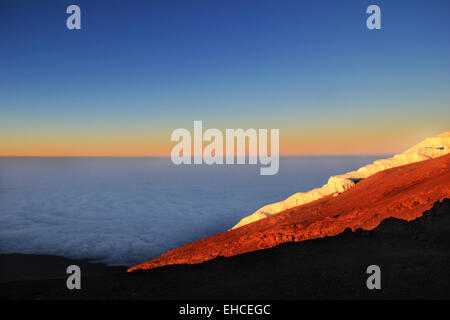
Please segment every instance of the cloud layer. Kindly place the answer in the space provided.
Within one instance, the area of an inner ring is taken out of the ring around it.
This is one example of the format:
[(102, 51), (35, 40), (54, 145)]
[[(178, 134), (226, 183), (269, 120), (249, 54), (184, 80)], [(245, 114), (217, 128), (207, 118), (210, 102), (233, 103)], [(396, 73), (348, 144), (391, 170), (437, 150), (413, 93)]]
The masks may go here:
[(329, 175), (356, 168), (373, 160), (377, 157), (290, 157), (281, 159), (280, 172), (277, 176), (259, 176), (258, 166), (174, 166), (168, 158), (0, 158), (0, 253), (21, 253), (50, 254), (76, 258), (91, 258), (112, 265), (132, 265), (149, 258), (155, 257), (173, 248), (228, 229), (248, 213), (263, 205), (300, 190), (307, 190), (312, 186), (323, 183)]

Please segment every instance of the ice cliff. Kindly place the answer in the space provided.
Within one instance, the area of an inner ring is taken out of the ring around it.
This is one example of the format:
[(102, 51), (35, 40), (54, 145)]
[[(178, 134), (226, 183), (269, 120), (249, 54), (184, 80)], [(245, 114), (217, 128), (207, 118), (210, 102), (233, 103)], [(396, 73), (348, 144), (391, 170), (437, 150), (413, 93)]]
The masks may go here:
[(341, 175), (331, 176), (326, 184), (319, 188), (316, 188), (307, 192), (299, 192), (282, 201), (264, 206), (251, 215), (244, 218), (232, 228), (234, 229), (288, 209), (302, 205), (311, 202), (329, 195), (338, 196), (339, 194), (352, 187), (359, 181), (368, 177), (378, 172), (391, 168), (438, 157), (446, 154), (450, 152), (450, 131), (425, 139), (425, 140), (402, 153), (387, 159), (381, 159), (374, 162), (355, 171), (352, 171)]

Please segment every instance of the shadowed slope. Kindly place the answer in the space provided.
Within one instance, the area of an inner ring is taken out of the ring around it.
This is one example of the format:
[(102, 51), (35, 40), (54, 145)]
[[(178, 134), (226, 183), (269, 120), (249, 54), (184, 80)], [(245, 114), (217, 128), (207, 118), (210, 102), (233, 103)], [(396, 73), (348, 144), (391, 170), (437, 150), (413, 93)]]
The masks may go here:
[[(420, 217), (410, 222), (393, 218), (386, 219), (376, 228), (370, 231), (357, 230), (353, 233), (348, 229), (339, 235), (306, 241), (285, 243), (266, 250), (260, 250), (227, 258), (219, 258), (200, 264), (173, 265), (149, 270), (93, 276), (88, 276), (82, 271), (82, 290), (67, 290), (65, 283), (66, 278), (0, 283), (0, 298), (13, 299), (188, 299), (226, 299), (230, 304), (230, 299), (433, 299), (448, 299), (450, 292), (450, 278), (447, 273), (450, 268), (450, 198), (441, 203), (437, 203)], [(366, 286), (367, 275), (366, 268), (373, 264), (380, 265), (382, 290), (368, 290)], [(37, 263), (42, 263), (43, 256), (33, 256)]]
[(393, 217), (410, 221), (420, 216), (423, 212), (431, 208), (434, 203), (450, 197), (450, 154), (441, 157), (390, 169), (380, 172), (360, 182), (356, 186), (336, 197), (330, 196), (299, 207), (293, 208), (280, 213), (233, 230), (218, 234), (175, 249), (164, 254), (157, 258), (132, 267), (128, 271), (139, 269), (150, 269), (166, 265), (177, 264), (192, 264), (210, 260), (219, 256), (227, 257), (261, 249), (269, 248), (281, 243), (293, 241), (300, 241), (336, 235), (342, 232), (347, 228), (354, 230), (358, 228), (370, 230), (378, 226), (381, 221), (389, 217)]

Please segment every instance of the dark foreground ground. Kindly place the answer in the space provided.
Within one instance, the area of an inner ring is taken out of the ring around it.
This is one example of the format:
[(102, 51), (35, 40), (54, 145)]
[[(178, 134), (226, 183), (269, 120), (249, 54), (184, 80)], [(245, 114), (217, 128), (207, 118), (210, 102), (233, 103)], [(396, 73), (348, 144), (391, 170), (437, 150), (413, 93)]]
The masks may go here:
[[(438, 204), (422, 217), (410, 222), (391, 218), (383, 221), (381, 225), (372, 231), (347, 231), (338, 236), (296, 243), (286, 243), (273, 248), (228, 258), (220, 258), (197, 265), (176, 265), (145, 271), (124, 273), (125, 268), (112, 268), (54, 257), (11, 255), (2, 255), (3, 275), (18, 279), (24, 271), (36, 276), (55, 276), (56, 269), (61, 275), (61, 279), (31, 280), (0, 283), (0, 298), (5, 299), (318, 299), (352, 299), (357, 298), (396, 299), (419, 298), (450, 299), (450, 199)], [(73, 263), (79, 263), (83, 274), (81, 290), (66, 290), (65, 267)], [(366, 286), (366, 268), (373, 263), (381, 267), (382, 290), (368, 290)], [(14, 276), (12, 271), (16, 263), (17, 269)]]

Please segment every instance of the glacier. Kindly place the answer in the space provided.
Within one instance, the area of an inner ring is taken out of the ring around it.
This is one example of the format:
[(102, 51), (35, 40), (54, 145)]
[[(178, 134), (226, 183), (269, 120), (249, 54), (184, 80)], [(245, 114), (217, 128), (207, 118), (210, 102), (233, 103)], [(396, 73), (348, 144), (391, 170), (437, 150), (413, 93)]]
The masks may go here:
[(294, 194), (282, 201), (266, 205), (255, 212), (239, 221), (232, 229), (237, 228), (291, 208), (306, 204), (330, 195), (337, 196), (343, 192), (351, 188), (358, 182), (381, 171), (391, 168), (442, 156), (450, 152), (450, 130), (436, 136), (427, 138), (418, 144), (401, 153), (390, 158), (377, 160), (370, 164), (353, 171), (343, 174), (330, 177), (327, 183), (320, 188), (316, 188), (307, 192), (299, 192)]

